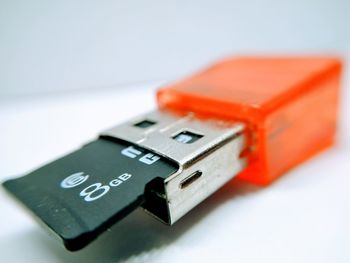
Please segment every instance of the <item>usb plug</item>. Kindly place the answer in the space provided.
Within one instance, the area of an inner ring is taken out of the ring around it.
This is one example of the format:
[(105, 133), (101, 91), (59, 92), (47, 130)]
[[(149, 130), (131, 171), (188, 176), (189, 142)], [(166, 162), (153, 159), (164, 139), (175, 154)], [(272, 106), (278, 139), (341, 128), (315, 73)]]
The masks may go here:
[(76, 151), (36, 170), (23, 177), (4, 182), (4, 187), (21, 202), (63, 241), (68, 250), (75, 250), (82, 248), (115, 223), (140, 206), (156, 218), (169, 225), (174, 223), (233, 177), (260, 185), (268, 185), (287, 171), (333, 144), (336, 132), (340, 77), (342, 65), (340, 59), (328, 57), (243, 57), (224, 60), (184, 80), (158, 90), (157, 99), (159, 110), (140, 116), (101, 133), (98, 139)]
[(127, 149), (123, 154), (131, 158), (137, 158), (141, 162), (151, 165), (158, 161), (159, 155), (178, 164), (178, 170), (173, 174), (161, 180), (155, 180), (146, 187), (144, 208), (149, 213), (164, 222), (171, 225), (241, 171), (247, 163), (240, 156), (245, 144), (243, 133), (244, 125), (241, 123), (228, 123), (218, 120), (203, 121), (190, 114), (181, 117), (165, 111), (154, 111), (112, 128), (102, 133), (102, 138), (121, 139), (153, 152), (145, 155), (132, 147)]

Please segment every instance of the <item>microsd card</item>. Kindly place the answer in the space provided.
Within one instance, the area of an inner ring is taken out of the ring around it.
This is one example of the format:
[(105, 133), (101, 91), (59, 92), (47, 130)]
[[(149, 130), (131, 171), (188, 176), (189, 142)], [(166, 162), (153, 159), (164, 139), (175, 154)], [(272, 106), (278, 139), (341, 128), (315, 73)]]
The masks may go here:
[(66, 156), (44, 166), (20, 178), (6, 181), (3, 186), (29, 209), (32, 213), (42, 221), (61, 238), (66, 248), (73, 251), (80, 249), (94, 240), (97, 236), (145, 202), (144, 192), (147, 184), (158, 178), (166, 178), (178, 170), (177, 164), (163, 157), (124, 141), (113, 139), (101, 138), (86, 145), (80, 149)]

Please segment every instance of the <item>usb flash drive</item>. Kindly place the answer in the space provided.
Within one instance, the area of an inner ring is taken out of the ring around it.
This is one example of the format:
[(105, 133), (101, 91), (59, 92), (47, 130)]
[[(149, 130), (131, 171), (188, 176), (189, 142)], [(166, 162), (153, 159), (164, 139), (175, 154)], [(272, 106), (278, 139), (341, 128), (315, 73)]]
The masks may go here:
[(4, 182), (4, 187), (62, 240), (66, 248), (73, 251), (83, 248), (115, 223), (140, 206), (148, 213), (166, 224), (172, 225), (198, 204), (234, 177), (260, 185), (267, 185), (294, 166), (304, 161), (333, 143), (336, 130), (337, 112), (341, 63), (338, 59), (330, 57), (245, 57), (224, 60), (184, 80), (160, 89), (157, 94), (158, 110), (140, 116), (102, 132), (96, 140), (85, 145), (81, 148), (22, 177)]

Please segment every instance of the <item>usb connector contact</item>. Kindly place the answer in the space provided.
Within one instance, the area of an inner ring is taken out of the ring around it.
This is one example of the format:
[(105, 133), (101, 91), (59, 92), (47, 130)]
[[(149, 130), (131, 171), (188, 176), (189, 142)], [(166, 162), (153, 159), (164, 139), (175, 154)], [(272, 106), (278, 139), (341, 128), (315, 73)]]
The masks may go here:
[(150, 183), (146, 189), (144, 208), (148, 212), (167, 224), (172, 224), (224, 184), (245, 167), (245, 160), (239, 157), (244, 147), (244, 137), (242, 133), (244, 128), (243, 123), (228, 123), (218, 120), (201, 120), (190, 114), (181, 117), (165, 111), (154, 111), (117, 126), (102, 133), (102, 137), (111, 139), (115, 138), (130, 142), (151, 152), (146, 156), (130, 147), (128, 152), (124, 152), (129, 158), (139, 158), (140, 163), (147, 159), (146, 165), (153, 165), (161, 156), (172, 161), (178, 165), (178, 170), (173, 174), (165, 178), (159, 178)]

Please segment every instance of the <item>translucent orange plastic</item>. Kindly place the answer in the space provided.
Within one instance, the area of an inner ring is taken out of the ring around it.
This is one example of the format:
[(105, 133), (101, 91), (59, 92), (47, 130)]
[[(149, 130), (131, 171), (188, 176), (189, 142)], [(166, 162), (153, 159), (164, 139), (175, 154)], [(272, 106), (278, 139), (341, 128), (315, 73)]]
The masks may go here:
[(237, 177), (256, 184), (265, 185), (269, 183), (291, 168), (331, 145), (334, 141), (336, 126), (341, 67), (341, 60), (330, 57), (243, 57), (224, 60), (193, 76), (169, 86), (160, 89), (157, 94), (158, 103), (159, 107), (182, 112), (194, 112), (207, 118), (221, 118), (227, 120), (242, 121), (247, 124), (248, 147), (244, 153), (248, 159), (248, 167)]

